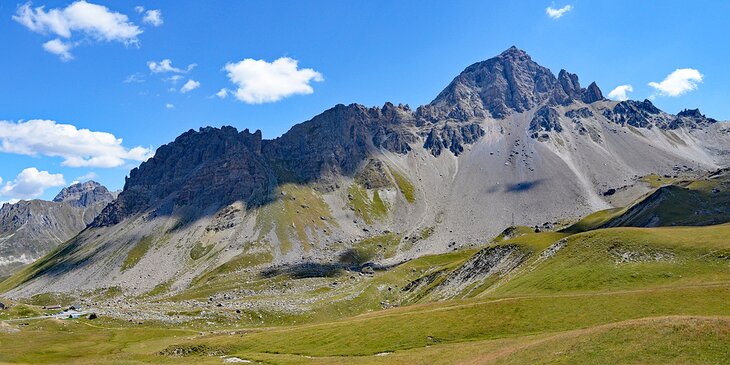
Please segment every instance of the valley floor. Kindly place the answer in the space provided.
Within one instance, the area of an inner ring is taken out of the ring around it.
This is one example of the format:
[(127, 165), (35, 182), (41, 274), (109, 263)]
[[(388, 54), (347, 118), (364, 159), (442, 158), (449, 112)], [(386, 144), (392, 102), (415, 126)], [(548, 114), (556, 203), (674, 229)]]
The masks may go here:
[[(479, 250), (421, 258), (430, 265), (437, 263), (450, 267), (446, 275), (427, 286), (411, 285), (403, 292), (419, 286), (418, 299), (399, 307), (346, 316), (338, 320), (313, 320), (304, 324), (280, 324), (275, 327), (212, 326), (197, 322), (184, 325), (121, 320), (103, 316), (98, 319), (61, 320), (51, 319), (0, 322), (0, 363), (94, 364), (183, 363), (218, 364), (240, 362), (267, 364), (522, 364), (526, 363), (719, 364), (730, 358), (730, 241), (730, 224), (704, 227), (634, 228), (603, 229), (571, 235), (556, 233), (527, 233)], [(475, 258), (493, 259), (489, 252), (502, 252), (501, 263), (487, 268), (494, 276), (474, 281), (481, 271), (467, 271), (470, 286), (463, 286), (454, 278), (464, 277), (463, 267), (475, 267)], [(433, 278), (418, 271), (418, 259), (394, 268), (376, 272), (370, 280), (396, 280), (399, 269)], [(44, 314), (37, 306), (18, 304), (0, 315), (0, 320)], [(503, 267), (514, 252), (502, 249), (516, 247), (527, 254), (519, 265), (496, 275), (494, 268)], [(432, 300), (441, 289), (439, 282), (464, 288), (463, 293), (448, 300)], [(346, 301), (353, 306), (359, 301)]]

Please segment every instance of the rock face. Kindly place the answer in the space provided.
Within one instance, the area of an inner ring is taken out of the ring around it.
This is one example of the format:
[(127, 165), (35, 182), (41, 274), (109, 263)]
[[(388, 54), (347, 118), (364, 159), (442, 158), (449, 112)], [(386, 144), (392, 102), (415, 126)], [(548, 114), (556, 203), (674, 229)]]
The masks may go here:
[(444, 125), (432, 127), (426, 136), (423, 147), (431, 152), (431, 154), (437, 157), (441, 154), (443, 150), (448, 150), (458, 157), (464, 150), (464, 146), (468, 144), (472, 144), (484, 135), (484, 131), (479, 124), (474, 123), (458, 125), (446, 123)]
[(196, 132), (191, 130), (181, 135), (173, 142), (159, 148), (154, 157), (132, 170), (125, 182), (124, 189), (115, 202), (105, 208), (92, 223), (93, 228), (116, 224), (126, 217), (139, 213), (151, 208), (155, 208), (154, 215), (170, 215), (176, 207), (187, 207), (199, 212), (224, 206), (239, 199), (254, 204), (259, 203), (266, 199), (273, 185), (271, 169), (261, 157), (261, 132), (250, 133), (247, 129), (240, 133), (233, 127), (224, 127), (219, 129), (208, 127)]
[(594, 81), (588, 87), (588, 88), (583, 91), (581, 95), (581, 99), (586, 103), (593, 103), (597, 101), (604, 100), (604, 98), (600, 89)]
[(710, 118), (708, 118), (697, 109), (685, 109), (678, 113), (675, 119), (674, 119), (666, 125), (669, 129), (673, 129), (686, 128), (693, 129), (704, 128), (716, 123), (717, 123), (717, 120)]
[[(99, 214), (92, 224), (64, 245), (62, 253), (44, 262), (54, 269), (30, 280), (10, 294), (16, 297), (49, 291), (92, 290), (117, 286), (143, 294), (161, 283), (184, 289), (197, 277), (239, 257), (258, 257), (244, 270), (257, 270), (279, 265), (328, 268), (359, 249), (376, 253), (361, 261), (381, 261), (386, 265), (420, 255), (451, 250), (469, 244), (487, 242), (511, 223), (532, 226), (612, 207), (616, 201), (648, 192), (637, 177), (655, 173), (674, 173), (676, 167), (715, 168), (730, 162), (730, 135), (726, 127), (692, 109), (673, 115), (659, 110), (649, 101), (606, 101), (595, 82), (583, 89), (577, 76), (562, 69), (557, 76), (514, 46), (493, 58), (468, 66), (430, 103), (413, 110), (406, 105), (385, 104), (381, 107), (366, 107), (358, 104), (336, 105), (273, 140), (263, 140), (261, 132), (239, 131), (232, 127), (192, 129), (157, 150), (155, 156), (131, 171), (120, 195)], [(519, 252), (490, 252), (475, 268), (485, 278), (500, 274), (520, 259)], [(93, 187), (81, 187), (61, 193), (58, 204), (92, 201), (107, 194)], [(129, 266), (132, 249), (141, 246), (145, 253)], [(42, 220), (43, 215), (33, 212), (32, 218)], [(614, 194), (603, 194), (614, 187)]]
[(23, 201), (13, 204), (4, 204), (0, 210), (0, 276), (8, 273), (23, 265), (27, 264), (44, 255), (60, 244), (76, 235), (85, 228), (104, 207), (113, 200), (113, 196), (104, 186), (92, 181), (75, 184), (65, 188), (50, 202), (41, 200)]
[(329, 177), (345, 174), (352, 175), (371, 152), (380, 148), (399, 154), (407, 153), (418, 138), (406, 128), (414, 122), (413, 114), (408, 107), (386, 103), (383, 108), (369, 108), (354, 104), (348, 106), (338, 105), (307, 122), (295, 126), (278, 139), (263, 141), (259, 130), (251, 134), (247, 129), (239, 133), (234, 127), (213, 128), (209, 127), (184, 133), (173, 142), (159, 148), (154, 157), (132, 170), (118, 199), (106, 208), (92, 224), (95, 228), (118, 224), (122, 219), (155, 207), (155, 215), (169, 215), (181, 209), (187, 209), (188, 219), (193, 219), (195, 215), (218, 209), (239, 200), (251, 207), (261, 205), (271, 200), (275, 186), (288, 182), (303, 183), (325, 181)]
[(582, 100), (587, 103), (603, 100), (602, 93), (596, 84), (592, 83), (588, 89), (581, 88), (577, 75), (561, 70), (557, 79), (550, 70), (534, 62), (527, 53), (514, 47), (512, 47), (498, 56), (482, 62), (475, 63), (467, 68), (458, 76), (429, 104), (418, 109), (417, 114), (420, 119), (431, 122), (440, 120), (451, 119), (463, 121), (489, 118), (503, 118), (515, 112), (520, 113), (531, 109), (545, 102), (553, 104), (568, 104), (575, 100)]
[(631, 100), (622, 101), (615, 105), (612, 110), (605, 110), (604, 115), (613, 122), (623, 126), (627, 125), (639, 128), (650, 128), (656, 126), (661, 126), (665, 124), (666, 118), (661, 111), (657, 108), (647, 99), (642, 102)]
[(52, 201), (55, 202), (65, 202), (75, 207), (88, 207), (100, 202), (106, 204), (114, 200), (115, 196), (104, 186), (94, 181), (86, 181), (88, 182), (79, 183), (72, 185), (61, 190)]
[(541, 132), (547, 132), (554, 131), (559, 133), (563, 130), (559, 120), (559, 114), (554, 108), (547, 106), (542, 106), (535, 114), (529, 125), (529, 132), (531, 132), (531, 138), (538, 138), (538, 134)]

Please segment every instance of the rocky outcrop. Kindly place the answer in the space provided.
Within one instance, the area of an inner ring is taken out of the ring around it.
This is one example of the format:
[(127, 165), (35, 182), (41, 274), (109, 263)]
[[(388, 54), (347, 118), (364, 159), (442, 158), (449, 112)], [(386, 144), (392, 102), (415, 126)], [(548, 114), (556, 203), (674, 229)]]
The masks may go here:
[(97, 227), (116, 224), (126, 217), (156, 207), (156, 214), (170, 214), (178, 207), (193, 207), (200, 211), (224, 206), (238, 200), (253, 204), (260, 203), (268, 197), (275, 183), (274, 169), (261, 154), (262, 146), (261, 132), (238, 131), (232, 127), (215, 128), (207, 127), (197, 131), (191, 130), (176, 138), (174, 142), (162, 146), (156, 151), (155, 156), (131, 171), (125, 182), (124, 190), (113, 204), (108, 205), (91, 225)]
[(600, 89), (594, 81), (582, 92), (581, 97), (582, 101), (589, 104), (598, 101), (604, 100), (603, 94)]
[(549, 106), (542, 106), (535, 114), (529, 125), (530, 138), (538, 138), (542, 132), (549, 132), (553, 131), (557, 132), (561, 132), (563, 129), (560, 123), (558, 112), (553, 108)]
[(604, 116), (611, 121), (615, 123), (623, 126), (627, 125), (639, 128), (651, 128), (655, 126), (661, 127), (666, 125), (667, 120), (667, 116), (657, 108), (647, 99), (642, 102), (631, 100), (622, 101), (616, 104), (612, 109), (608, 109), (604, 111)]
[(451, 298), (463, 295), (468, 295), (468, 290), (477, 287), (488, 279), (497, 279), (507, 274), (516, 268), (526, 260), (529, 255), (521, 250), (517, 245), (502, 245), (483, 249), (471, 257), (461, 266), (450, 273), (438, 287), (434, 289), (436, 296), (442, 298)]
[(552, 105), (567, 105), (575, 101), (590, 103), (604, 99), (601, 90), (594, 82), (587, 89), (581, 88), (577, 75), (561, 70), (557, 78), (546, 68), (534, 62), (524, 51), (512, 47), (496, 57), (469, 66), (458, 76), (429, 104), (418, 108), (416, 113), (419, 121), (425, 123), (446, 120), (468, 121), (489, 118), (503, 118), (515, 112), (524, 112), (546, 102)]
[(684, 109), (678, 113), (675, 119), (668, 123), (667, 128), (672, 129), (686, 128), (693, 129), (703, 128), (718, 122), (716, 119), (708, 118), (697, 109)]
[(558, 80), (562, 88), (566, 95), (572, 99), (580, 100), (583, 90), (580, 85), (577, 75), (570, 73), (563, 69), (561, 69), (558, 76)]
[(98, 202), (104, 202), (105, 204), (111, 202), (115, 197), (106, 187), (94, 181), (88, 181), (86, 182), (74, 184), (61, 190), (52, 201), (57, 202), (65, 202), (76, 207), (88, 207)]
[(335, 106), (310, 120), (295, 126), (281, 137), (265, 143), (264, 154), (288, 175), (283, 178), (292, 178), (299, 182), (316, 180), (323, 177), (341, 174), (352, 175), (373, 150), (381, 149), (400, 154), (407, 153), (411, 149), (410, 144), (415, 143), (418, 138), (407, 128), (414, 125), (414, 115), (408, 106), (396, 106), (387, 102), (382, 108), (375, 107), (370, 108), (357, 104)]
[(583, 108), (568, 110), (564, 115), (569, 118), (575, 119), (584, 118), (589, 118), (594, 116), (594, 114), (591, 110), (586, 107), (581, 107)]
[(463, 121), (488, 117), (503, 118), (513, 112), (524, 112), (549, 99), (557, 94), (559, 100), (568, 98), (560, 84), (550, 70), (534, 62), (527, 53), (514, 47), (512, 47), (498, 56), (469, 66), (458, 76), (429, 104), (418, 109), (417, 113), (420, 118), (431, 122), (440, 120), (451, 119)]
[(441, 154), (443, 150), (448, 150), (458, 157), (464, 150), (465, 145), (474, 143), (484, 135), (484, 131), (477, 123), (465, 124), (454, 124), (446, 123), (440, 126), (434, 126), (426, 135), (423, 147), (431, 152), (431, 154), (437, 157)]

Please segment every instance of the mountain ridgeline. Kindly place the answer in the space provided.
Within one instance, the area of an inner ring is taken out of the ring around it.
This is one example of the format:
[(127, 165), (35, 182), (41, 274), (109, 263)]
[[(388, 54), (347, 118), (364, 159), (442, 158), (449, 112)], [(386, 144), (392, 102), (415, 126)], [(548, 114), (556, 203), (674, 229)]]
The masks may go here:
[(374, 262), (385, 264), (487, 242), (511, 223), (532, 226), (627, 204), (651, 189), (638, 178), (654, 173), (673, 175), (725, 167), (730, 159), (730, 127), (691, 109), (675, 115), (659, 110), (649, 100), (617, 102), (605, 99), (596, 82), (582, 88), (577, 75), (561, 70), (557, 76), (514, 46), (494, 58), (468, 66), (432, 102), (412, 110), (409, 106), (387, 103), (381, 108), (354, 104), (336, 106), (294, 127), (279, 138), (264, 141), (260, 132), (239, 131), (232, 127), (192, 129), (157, 150), (155, 156), (131, 171), (118, 198), (104, 208), (87, 229), (42, 260), (11, 294), (21, 296), (52, 291), (88, 290), (116, 286), (132, 292), (146, 292), (163, 283), (173, 289), (184, 289), (200, 276), (227, 263), (246, 261), (240, 269), (255, 270), (298, 263), (359, 264)]
[(4, 204), (0, 210), (0, 276), (7, 274), (26, 264), (30, 263), (49, 252), (62, 243), (76, 235), (90, 223), (107, 204), (114, 200), (115, 195), (107, 190), (107, 188), (93, 181), (77, 183), (65, 188), (51, 201), (36, 200), (22, 201), (12, 204)]

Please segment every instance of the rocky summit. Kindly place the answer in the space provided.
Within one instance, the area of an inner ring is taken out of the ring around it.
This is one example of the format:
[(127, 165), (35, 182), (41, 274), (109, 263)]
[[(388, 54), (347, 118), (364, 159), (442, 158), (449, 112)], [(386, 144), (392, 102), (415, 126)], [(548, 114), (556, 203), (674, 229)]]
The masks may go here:
[[(428, 254), (441, 253), (486, 242), (510, 225), (537, 226), (627, 204), (651, 190), (641, 177), (653, 174), (672, 176), (679, 172), (692, 174), (726, 165), (730, 159), (730, 133), (727, 127), (693, 109), (675, 115), (656, 108), (650, 101), (614, 101), (606, 99), (595, 81), (584, 88), (576, 75), (562, 69), (557, 75), (514, 46), (495, 57), (466, 67), (431, 103), (416, 108), (388, 103), (379, 108), (353, 104), (336, 106), (296, 126), (276, 139), (264, 140), (260, 131), (238, 130), (232, 127), (192, 129), (157, 150), (154, 156), (131, 171), (118, 198), (104, 208), (88, 227), (68, 242), (52, 258), (52, 264), (8, 293), (13, 296), (115, 287), (129, 293), (145, 293), (161, 285), (172, 290), (183, 290), (204, 274), (245, 257), (254, 257), (244, 270), (266, 270), (294, 265), (390, 265)], [(86, 185), (65, 189), (56, 200), (74, 207), (109, 199), (109, 193), (97, 186)]]

